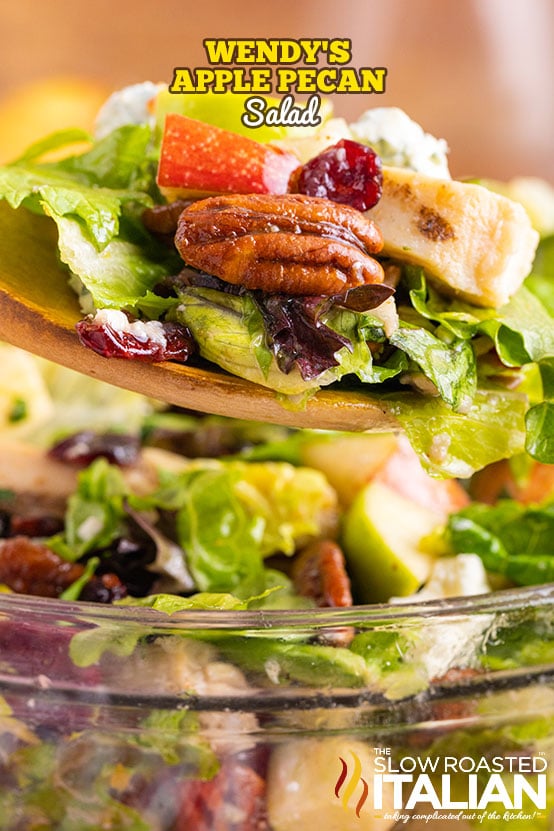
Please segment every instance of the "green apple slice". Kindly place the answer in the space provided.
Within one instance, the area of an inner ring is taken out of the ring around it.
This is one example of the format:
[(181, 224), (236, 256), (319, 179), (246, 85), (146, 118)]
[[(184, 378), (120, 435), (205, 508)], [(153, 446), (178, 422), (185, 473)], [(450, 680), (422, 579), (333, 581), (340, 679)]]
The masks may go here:
[(356, 600), (362, 603), (386, 602), (393, 596), (406, 596), (414, 593), (429, 576), (434, 559), (433, 555), (423, 549), (421, 541), (441, 523), (441, 514), (417, 504), (378, 482), (372, 482), (359, 493), (346, 515), (343, 528), (342, 542)]
[(397, 436), (392, 433), (325, 434), (316, 435), (302, 444), (300, 452), (302, 464), (322, 471), (337, 494), (341, 503), (345, 507), (350, 506), (358, 493), (378, 472), (398, 449)]

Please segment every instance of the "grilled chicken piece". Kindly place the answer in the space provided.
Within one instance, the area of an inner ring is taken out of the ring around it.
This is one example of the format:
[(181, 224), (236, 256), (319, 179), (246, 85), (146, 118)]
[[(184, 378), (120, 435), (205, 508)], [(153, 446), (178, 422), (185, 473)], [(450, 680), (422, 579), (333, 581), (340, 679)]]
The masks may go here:
[(384, 167), (383, 195), (378, 204), (367, 213), (384, 234), (384, 254), (394, 258), (420, 265), (425, 268), (441, 290), (480, 306), (496, 308), (506, 303), (529, 273), (538, 241), (538, 234), (532, 227), (529, 217), (521, 205), (480, 185), (434, 178), (400, 168)]

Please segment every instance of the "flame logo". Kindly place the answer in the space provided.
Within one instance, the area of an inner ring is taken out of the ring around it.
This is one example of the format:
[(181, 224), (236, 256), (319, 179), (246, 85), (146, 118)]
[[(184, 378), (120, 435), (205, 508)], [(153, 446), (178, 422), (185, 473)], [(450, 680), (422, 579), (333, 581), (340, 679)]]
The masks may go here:
[(354, 761), (354, 766), (349, 779), (347, 780), (349, 774), (348, 765), (342, 757), (338, 757), (341, 763), (341, 771), (338, 777), (335, 787), (335, 796), (340, 799), (343, 786), (345, 785), (342, 795), (342, 804), (345, 809), (359, 784), (362, 783), (362, 793), (356, 805), (355, 812), (359, 819), (361, 810), (367, 799), (369, 791), (368, 785), (366, 781), (362, 776), (362, 766), (359, 758), (353, 751), (349, 751)]

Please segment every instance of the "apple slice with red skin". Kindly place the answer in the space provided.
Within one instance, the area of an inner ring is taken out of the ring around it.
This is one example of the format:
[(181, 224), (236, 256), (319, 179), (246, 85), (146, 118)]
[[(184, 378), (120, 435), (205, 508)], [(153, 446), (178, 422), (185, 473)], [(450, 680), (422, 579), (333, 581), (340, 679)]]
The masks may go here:
[(195, 198), (224, 193), (259, 193), (282, 194), (287, 193), (291, 173), (299, 166), (299, 160), (292, 154), (224, 129), (172, 112), (166, 116), (156, 183), (169, 202), (179, 198)]
[(470, 504), (470, 498), (460, 483), (454, 479), (440, 479), (431, 477), (423, 468), (417, 455), (404, 435), (398, 435), (396, 451), (390, 455), (376, 473), (372, 480), (389, 487), (406, 498), (423, 507), (442, 513), (445, 517), (449, 514), (460, 510)]
[(445, 518), (448, 514), (459, 510), (469, 504), (470, 500), (462, 485), (454, 479), (439, 479), (431, 477), (422, 466), (416, 453), (404, 436), (392, 433), (370, 434), (340, 434), (334, 437), (324, 436), (306, 442), (301, 451), (301, 464), (321, 470), (337, 493), (339, 501), (344, 508), (350, 506), (359, 491), (371, 481), (377, 481), (421, 506), (442, 514)]

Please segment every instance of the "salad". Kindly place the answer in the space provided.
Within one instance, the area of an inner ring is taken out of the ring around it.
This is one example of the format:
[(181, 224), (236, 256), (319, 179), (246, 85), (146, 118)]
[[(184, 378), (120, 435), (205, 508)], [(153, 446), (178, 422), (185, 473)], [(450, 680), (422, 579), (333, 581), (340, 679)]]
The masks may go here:
[[(554, 469), (526, 457), (485, 468), (466, 482), (431, 478), (404, 437), (303, 431), (173, 410), (3, 345), (3, 364), (17, 366), (17, 375), (2, 389), (7, 411), (1, 432), (2, 532), (0, 551), (2, 681), (2, 756), (7, 778), (0, 786), (3, 827), (143, 829), (289, 829), (301, 821), (309, 828), (392, 828), (397, 820), (380, 818), (370, 803), (359, 809), (362, 787), (348, 800), (339, 786), (343, 759), (351, 778), (354, 753), (370, 786), (377, 767), (375, 746), (391, 747), (396, 763), (405, 758), (470, 758), (551, 755), (553, 702), (545, 668), (552, 663), (552, 604), (547, 585), (516, 601), (513, 592), (551, 579)], [(539, 810), (528, 829), (547, 829), (547, 813)], [(482, 809), (468, 827), (492, 823)], [(393, 791), (387, 786), (384, 800), (394, 817)], [(509, 769), (503, 769), (508, 794), (513, 792)], [(357, 604), (378, 601), (372, 612)], [(462, 595), (471, 596), (470, 615)]]
[(485, 183), (457, 182), (449, 178), (445, 143), (427, 135), (403, 113), (385, 108), (367, 111), (355, 124), (331, 118), (309, 135), (279, 128), (245, 129), (240, 122), (241, 96), (221, 106), (220, 96), (171, 95), (160, 85), (144, 84), (116, 93), (99, 113), (97, 134), (87, 152), (48, 162), (47, 154), (84, 137), (69, 130), (40, 141), (0, 172), (0, 194), (18, 217), (30, 211), (50, 216), (56, 227), (61, 280), (67, 279), (79, 294), (84, 318), (77, 326), (83, 344), (105, 355), (144, 360), (201, 361), (274, 389), (285, 407), (300, 407), (323, 386), (337, 383), (342, 391), (358, 388), (380, 398), (383, 408), (398, 420), (427, 469), (441, 476), (467, 476), (488, 464), (525, 451), (541, 462), (552, 463), (551, 365), (553, 352), (550, 283), (543, 273), (528, 279), (539, 236), (522, 204)]
[[(258, 170), (272, 170), (269, 186), (246, 204), (240, 178), (253, 170), (232, 161), (253, 135), (240, 135), (234, 103), (217, 111), (209, 97), (181, 99), (152, 84), (116, 93), (99, 115), (97, 135), (86, 153), (47, 162), (46, 155), (83, 136), (72, 131), (46, 138), (0, 172), (0, 192), (14, 212), (42, 212), (55, 221), (60, 262), (82, 303), (81, 339), (104, 354), (151, 360), (205, 361), (272, 387), (288, 407), (299, 407), (324, 384), (363, 385), (396, 415), (406, 434), (351, 434), (290, 429), (173, 409), (64, 370), (4, 344), (2, 353), (0, 603), (0, 814), (3, 828), (157, 831), (287, 831), (294, 828), (384, 831), (433, 818), (433, 799), (416, 802), (406, 814), (391, 781), (376, 795), (380, 748), (398, 766), (406, 760), (466, 759), (479, 771), (478, 793), (487, 793), (486, 763), (496, 759), (501, 820), (531, 831), (547, 831), (554, 797), (551, 777), (534, 779), (519, 817), (510, 760), (544, 758), (552, 766), (552, 619), (554, 470), (552, 444), (552, 236), (554, 227), (530, 183), (454, 183), (449, 177), (444, 147), (398, 111), (370, 111), (354, 125), (330, 118), (313, 136), (256, 131)], [(345, 290), (303, 294), (260, 286), (259, 257), (249, 259), (250, 286), (233, 282), (232, 241), (250, 236), (237, 231), (237, 215), (254, 236), (278, 237), (278, 264), (291, 243), (289, 222), (301, 223), (301, 234), (339, 246), (318, 272), (303, 240), (294, 280), (348, 280)], [(351, 153), (365, 172), (361, 207), (305, 192), (327, 162), (331, 168)], [(463, 201), (475, 198), (476, 232), (490, 234), (491, 216), (505, 229), (495, 246), (474, 236), (467, 257), (490, 254), (497, 279), (489, 280), (443, 243), (459, 243)], [(393, 228), (416, 211), (413, 193), (437, 195), (437, 188), (449, 196), (449, 213), (424, 217), (422, 238), (399, 241)], [(188, 166), (182, 148), (200, 147), (207, 134), (222, 142), (222, 157), (212, 155), (212, 171), (235, 177), (209, 189), (197, 157)], [(450, 797), (469, 810), (453, 821), (456, 828), (494, 827), (496, 803), (471, 811), (461, 790), (468, 762)], [(442, 771), (436, 766), (429, 786), (439, 791)], [(179, 177), (169, 162), (176, 152), (181, 165)]]

